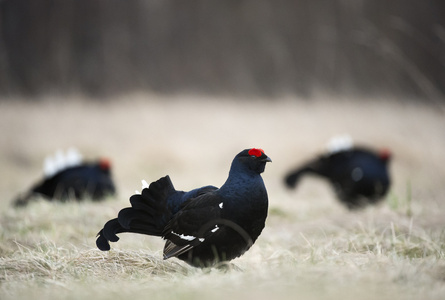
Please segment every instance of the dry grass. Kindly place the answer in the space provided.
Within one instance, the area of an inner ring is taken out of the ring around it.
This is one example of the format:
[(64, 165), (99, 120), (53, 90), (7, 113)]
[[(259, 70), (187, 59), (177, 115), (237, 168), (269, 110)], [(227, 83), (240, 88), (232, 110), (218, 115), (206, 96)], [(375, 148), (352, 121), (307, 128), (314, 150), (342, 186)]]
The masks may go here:
[[(156, 96), (134, 95), (104, 103), (70, 99), (63, 103), (50, 98), (34, 104), (19, 102), (0, 102), (0, 194), (2, 198), (0, 205), (0, 299), (149, 299), (245, 299), (338, 299), (444, 299), (445, 259), (444, 179), (445, 119), (441, 112), (420, 105), (381, 101), (356, 102), (343, 99), (320, 99), (308, 102), (295, 99), (237, 102), (232, 99), (208, 99), (188, 97), (166, 98)], [(263, 176), (269, 193), (270, 213), (265, 230), (251, 250), (224, 269), (198, 270), (173, 259), (165, 261), (161, 259), (162, 240), (156, 238), (125, 234), (108, 254), (95, 249), (95, 235), (105, 222), (128, 204), (128, 196), (140, 186), (140, 179), (153, 180), (169, 173), (177, 188), (186, 189), (207, 184), (221, 185), (225, 180), (231, 159), (240, 150), (251, 146), (262, 147), (273, 160)], [(331, 135), (348, 131), (359, 142), (393, 148), (392, 171), (395, 183), (386, 202), (379, 206), (353, 213), (348, 212), (333, 199), (331, 190), (325, 183), (313, 178), (304, 179), (297, 191), (286, 191), (281, 182), (283, 173), (321, 149)], [(99, 203), (51, 203), (40, 201), (21, 210), (9, 207), (11, 199), (40, 176), (43, 157), (56, 149), (76, 146), (89, 158), (104, 154), (112, 159), (119, 192), (118, 198)]]

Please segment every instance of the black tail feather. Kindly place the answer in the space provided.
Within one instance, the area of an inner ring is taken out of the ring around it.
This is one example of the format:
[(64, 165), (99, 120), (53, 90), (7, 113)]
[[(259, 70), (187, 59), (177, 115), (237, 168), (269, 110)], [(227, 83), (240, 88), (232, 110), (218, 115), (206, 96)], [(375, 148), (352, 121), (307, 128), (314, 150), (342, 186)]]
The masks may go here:
[(103, 234), (103, 230), (101, 230), (98, 234), (96, 242), (96, 246), (102, 251), (108, 251), (111, 249), (110, 245), (108, 241), (104, 236)]
[(130, 229), (133, 221), (142, 220), (147, 219), (147, 213), (144, 211), (132, 208), (124, 208), (119, 212), (118, 217), (119, 224), (124, 228), (126, 229)]
[(96, 244), (99, 249), (103, 251), (107, 251), (110, 250), (110, 246), (109, 241), (116, 242), (120, 239), (119, 238), (116, 234), (122, 232), (124, 230), (119, 223), (117, 218), (116, 218), (109, 221), (105, 224), (103, 229), (98, 233), (97, 237)]
[(107, 222), (104, 226), (104, 227), (99, 234), (99, 235), (103, 235), (107, 240), (112, 242), (116, 242), (120, 239), (117, 235), (117, 234), (125, 231), (125, 229), (119, 223), (117, 218), (116, 218)]
[(119, 211), (118, 218), (119, 224), (123, 227), (126, 232), (135, 232), (144, 234), (148, 235), (161, 236), (161, 234), (165, 225), (163, 221), (159, 221), (157, 217), (151, 212), (149, 213), (144, 211), (138, 210), (131, 208), (126, 208)]
[(164, 228), (170, 219), (172, 214), (168, 207), (168, 196), (175, 191), (168, 175), (150, 184), (148, 188), (144, 188), (140, 195), (137, 194), (130, 197), (130, 202), (132, 207), (125, 208), (120, 211), (117, 218), (109, 221), (105, 224), (103, 229), (99, 232), (96, 244), (99, 249), (106, 251), (110, 249), (109, 241), (116, 242), (119, 240), (117, 233), (129, 232), (157, 236), (161, 236)]

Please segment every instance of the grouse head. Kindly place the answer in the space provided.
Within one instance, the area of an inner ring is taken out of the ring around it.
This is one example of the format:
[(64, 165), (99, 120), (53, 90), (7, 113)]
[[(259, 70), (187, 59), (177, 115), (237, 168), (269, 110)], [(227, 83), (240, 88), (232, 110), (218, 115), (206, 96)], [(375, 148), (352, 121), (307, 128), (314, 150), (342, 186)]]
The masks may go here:
[(265, 166), (267, 162), (272, 162), (272, 160), (266, 155), (262, 149), (256, 148), (252, 148), (250, 149), (246, 149), (242, 151), (237, 155), (236, 155), (234, 159), (233, 164), (238, 165), (243, 168), (256, 173), (260, 174), (265, 171)]
[(381, 149), (378, 155), (379, 155), (379, 158), (384, 162), (386, 162), (390, 160), (391, 158), (391, 151), (389, 149), (385, 148), (383, 149)]
[(101, 170), (105, 172), (110, 172), (111, 168), (111, 163), (109, 159), (105, 158), (101, 158), (99, 161), (98, 165)]

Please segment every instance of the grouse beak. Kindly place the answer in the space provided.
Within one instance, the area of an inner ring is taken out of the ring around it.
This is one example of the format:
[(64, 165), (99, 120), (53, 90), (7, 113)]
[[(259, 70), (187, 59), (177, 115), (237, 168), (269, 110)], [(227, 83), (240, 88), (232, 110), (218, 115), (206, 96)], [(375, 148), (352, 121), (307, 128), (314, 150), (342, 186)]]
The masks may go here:
[(271, 158), (267, 156), (266, 157), (261, 160), (261, 161), (266, 162), (272, 162)]

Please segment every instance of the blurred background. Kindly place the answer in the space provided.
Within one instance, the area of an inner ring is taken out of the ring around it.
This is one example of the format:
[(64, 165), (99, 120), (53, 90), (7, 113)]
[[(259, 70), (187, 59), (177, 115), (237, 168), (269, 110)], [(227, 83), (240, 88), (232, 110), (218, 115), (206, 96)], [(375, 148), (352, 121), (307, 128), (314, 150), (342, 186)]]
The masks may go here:
[(0, 8), (0, 94), (4, 96), (78, 93), (95, 96), (104, 96), (130, 92), (134, 90), (161, 93), (192, 93), (269, 96), (292, 95), (307, 97), (321, 91), (331, 94), (340, 94), (377, 96), (388, 95), (412, 99), (417, 98), (430, 101), (442, 101), (445, 90), (445, 3), (440, 0), (362, 0), (346, 1), (279, 0), (274, 2), (259, 0), (198, 1), (142, 0), (129, 1), (113, 0), (71, 0), (63, 1), (41, 0), (1, 0)]
[[(144, 177), (149, 182), (169, 173), (180, 189), (188, 189), (205, 184), (223, 184), (233, 155), (248, 147), (262, 147), (273, 160), (264, 176), (278, 199), (296, 198), (283, 192), (282, 176), (294, 166), (322, 151), (327, 140), (334, 135), (348, 133), (359, 143), (375, 148), (388, 147), (394, 152), (393, 171), (395, 189), (400, 197), (405, 197), (408, 185), (415, 197), (441, 203), (445, 174), (443, 167), (445, 143), (444, 99), (445, 87), (445, 2), (441, 0), (344, 0), (340, 1), (312, 0), (229, 0), (225, 1), (115, 0), (0, 0), (0, 146), (2, 170), (0, 188), (6, 204), (17, 192), (39, 179), (43, 158), (59, 149), (75, 147), (87, 158), (106, 156), (112, 160), (117, 184), (125, 202)], [(308, 190), (307, 199), (320, 197)], [(330, 198), (326, 203), (336, 205)]]

